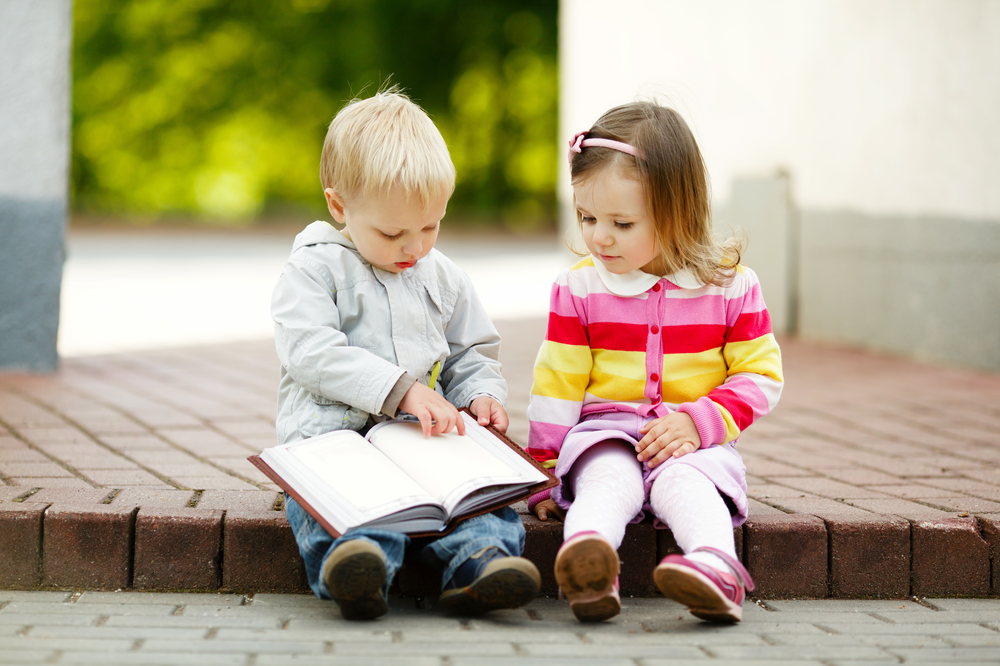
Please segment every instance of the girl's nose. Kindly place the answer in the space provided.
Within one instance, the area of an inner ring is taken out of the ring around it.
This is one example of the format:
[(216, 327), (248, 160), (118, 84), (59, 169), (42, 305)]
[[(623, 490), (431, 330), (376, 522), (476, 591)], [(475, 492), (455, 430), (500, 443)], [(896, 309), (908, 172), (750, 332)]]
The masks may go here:
[(595, 230), (593, 238), (595, 243), (602, 246), (608, 246), (613, 244), (614, 240), (611, 235), (606, 232), (599, 224)]

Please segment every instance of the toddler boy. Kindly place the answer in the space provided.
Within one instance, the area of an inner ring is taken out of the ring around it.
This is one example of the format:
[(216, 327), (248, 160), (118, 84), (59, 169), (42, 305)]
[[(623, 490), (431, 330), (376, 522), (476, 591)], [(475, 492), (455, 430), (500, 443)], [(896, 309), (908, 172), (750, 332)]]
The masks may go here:
[[(364, 433), (376, 422), (405, 411), (419, 419), (426, 437), (465, 427), (456, 406), (468, 407), (478, 421), (505, 431), (509, 421), (503, 406), (507, 394), (498, 359), (500, 338), (465, 274), (433, 247), (455, 182), (455, 170), (442, 136), (425, 112), (398, 91), (391, 89), (344, 106), (331, 123), (323, 147), (320, 175), (330, 213), (343, 230), (318, 220), (299, 234), (271, 299), (277, 350), (281, 364), (277, 421), (278, 439), (282, 444), (344, 428)], [(442, 605), (467, 615), (523, 605), (537, 594), (541, 580), (533, 563), (522, 558), (524, 530), (519, 517), (509, 507), (462, 522), (451, 534), (415, 543), (419, 558), (443, 573)], [(346, 619), (372, 619), (387, 612), (386, 591), (401, 565), (409, 537), (401, 533), (363, 528), (335, 539), (289, 497), (286, 512), (304, 561), (310, 586), (318, 597), (334, 599)]]

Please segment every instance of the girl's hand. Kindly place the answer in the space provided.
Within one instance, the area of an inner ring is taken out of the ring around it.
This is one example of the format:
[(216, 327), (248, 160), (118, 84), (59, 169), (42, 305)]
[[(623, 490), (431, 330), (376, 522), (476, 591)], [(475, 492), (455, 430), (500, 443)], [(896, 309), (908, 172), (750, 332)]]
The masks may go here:
[(565, 517), (565, 511), (560, 507), (552, 499), (547, 499), (539, 502), (533, 507), (533, 511), (540, 521), (547, 521), (550, 516), (562, 522)]
[(417, 417), (422, 427), (423, 433), (425, 438), (433, 434), (446, 433), (457, 427), (458, 434), (465, 435), (465, 424), (457, 409), (442, 396), (425, 385), (418, 382), (412, 385), (407, 391), (400, 402), (399, 408)]
[(671, 457), (678, 458), (684, 455), (698, 450), (701, 446), (700, 436), (692, 418), (685, 412), (675, 412), (645, 424), (640, 431), (644, 436), (636, 446), (637, 457), (640, 462), (648, 461), (648, 467), (652, 469)]
[(481, 396), (474, 399), (469, 408), (472, 414), (476, 417), (479, 424), (484, 426), (489, 425), (493, 425), (500, 433), (505, 433), (509, 425), (509, 419), (502, 404), (488, 396)]

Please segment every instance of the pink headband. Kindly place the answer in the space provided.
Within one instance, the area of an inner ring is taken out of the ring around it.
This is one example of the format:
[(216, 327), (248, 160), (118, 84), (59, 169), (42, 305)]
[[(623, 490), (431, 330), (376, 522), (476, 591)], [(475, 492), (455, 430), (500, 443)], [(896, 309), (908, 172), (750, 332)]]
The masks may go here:
[(568, 159), (571, 164), (574, 154), (581, 153), (583, 147), (603, 147), (613, 149), (633, 156), (637, 155), (636, 148), (629, 144), (614, 140), (598, 138), (594, 138), (584, 139), (588, 131), (583, 131), (574, 135), (573, 139), (569, 141), (570, 148), (568, 154)]

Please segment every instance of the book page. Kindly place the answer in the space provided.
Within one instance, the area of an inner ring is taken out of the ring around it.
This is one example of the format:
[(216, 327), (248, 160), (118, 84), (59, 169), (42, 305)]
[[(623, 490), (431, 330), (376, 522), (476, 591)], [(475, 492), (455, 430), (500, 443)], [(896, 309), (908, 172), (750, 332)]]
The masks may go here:
[(299, 492), (340, 532), (383, 515), (421, 504), (437, 503), (427, 492), (382, 453), (354, 431), (337, 431), (291, 444), (265, 450), (261, 457)]
[(486, 429), (478, 425), (473, 418), (463, 412), (467, 434), (461, 437), (456, 431), (424, 438), (419, 422), (392, 422), (374, 429), (368, 434), (373, 443), (450, 512), (464, 496), (484, 487), (506, 484), (531, 484), (546, 480), (545, 476), (513, 452)]

